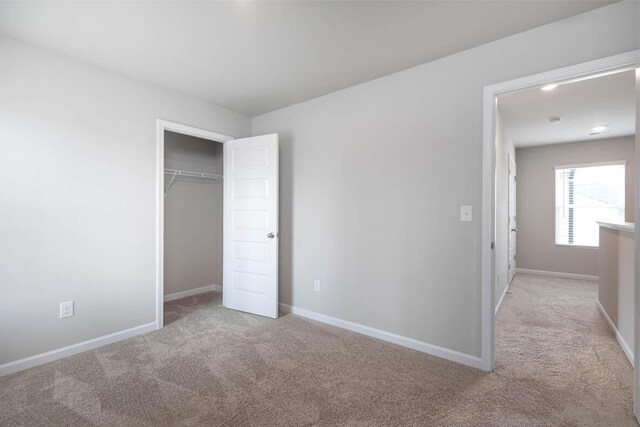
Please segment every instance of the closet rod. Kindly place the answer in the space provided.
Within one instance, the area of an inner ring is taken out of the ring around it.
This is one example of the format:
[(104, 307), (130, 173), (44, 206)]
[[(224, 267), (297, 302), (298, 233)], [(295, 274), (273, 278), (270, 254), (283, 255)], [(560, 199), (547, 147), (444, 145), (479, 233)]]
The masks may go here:
[(165, 191), (165, 198), (172, 185), (176, 176), (194, 177), (199, 178), (218, 180), (222, 180), (224, 175), (206, 173), (190, 171), (183, 170), (169, 169), (164, 169), (164, 173), (172, 175), (170, 182)]
[(223, 179), (223, 175), (198, 172), (182, 170), (168, 169), (164, 169), (164, 173), (166, 174), (186, 176), (191, 177), (195, 177), (211, 179)]

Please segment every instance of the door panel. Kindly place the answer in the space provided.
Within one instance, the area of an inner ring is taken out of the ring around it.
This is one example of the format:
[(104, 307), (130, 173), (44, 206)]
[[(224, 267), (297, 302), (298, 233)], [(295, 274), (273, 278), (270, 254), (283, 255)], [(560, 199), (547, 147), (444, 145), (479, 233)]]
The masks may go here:
[(224, 258), (223, 281), (223, 300), (225, 307), (260, 315), (277, 318), (278, 312), (278, 134), (274, 134), (227, 141), (224, 145)]
[(515, 275), (516, 265), (516, 237), (517, 233), (516, 212), (516, 165), (512, 156), (509, 156), (508, 199), (508, 219), (509, 223), (508, 254), (508, 265), (509, 267), (508, 278), (509, 284)]

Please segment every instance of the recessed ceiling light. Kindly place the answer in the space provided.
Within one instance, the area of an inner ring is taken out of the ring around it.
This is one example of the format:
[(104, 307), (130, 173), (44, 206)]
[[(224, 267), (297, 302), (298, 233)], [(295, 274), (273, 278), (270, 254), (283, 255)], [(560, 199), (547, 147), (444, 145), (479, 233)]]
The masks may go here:
[(593, 127), (591, 130), (591, 134), (597, 134), (601, 133), (607, 129), (607, 125), (600, 125)]
[(554, 117), (549, 117), (549, 122), (554, 125), (559, 123), (561, 121), (561, 117), (559, 116), (552, 116)]
[(553, 90), (559, 86), (556, 84), (548, 84), (544, 86), (542, 86), (541, 90), (545, 91), (549, 91)]

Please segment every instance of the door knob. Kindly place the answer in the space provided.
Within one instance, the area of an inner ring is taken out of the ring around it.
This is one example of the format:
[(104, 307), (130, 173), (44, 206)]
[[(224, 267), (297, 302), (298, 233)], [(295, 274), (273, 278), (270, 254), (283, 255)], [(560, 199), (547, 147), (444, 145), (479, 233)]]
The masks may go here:
[(517, 228), (512, 228), (511, 231), (513, 232), (517, 232), (518, 231)]
[(267, 237), (271, 239), (273, 239), (275, 237), (274, 233), (271, 232), (267, 234)]

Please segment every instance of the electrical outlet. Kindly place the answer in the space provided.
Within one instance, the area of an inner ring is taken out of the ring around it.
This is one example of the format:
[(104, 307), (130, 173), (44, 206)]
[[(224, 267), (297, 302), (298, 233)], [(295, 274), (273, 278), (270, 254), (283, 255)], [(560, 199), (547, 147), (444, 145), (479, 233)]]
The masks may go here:
[(320, 292), (320, 280), (316, 280), (318, 279), (314, 280), (314, 291), (319, 292)]
[(60, 319), (68, 317), (72, 317), (74, 314), (74, 301), (66, 301), (68, 302), (64, 302), (60, 303)]

